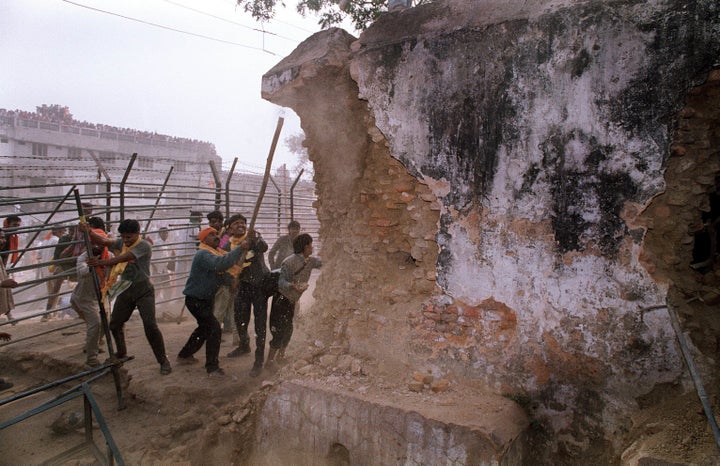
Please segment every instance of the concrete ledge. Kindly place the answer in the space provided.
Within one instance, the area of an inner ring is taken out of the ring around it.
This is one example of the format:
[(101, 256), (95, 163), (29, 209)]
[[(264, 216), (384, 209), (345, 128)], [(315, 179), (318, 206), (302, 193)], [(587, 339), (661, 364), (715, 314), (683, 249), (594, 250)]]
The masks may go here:
[(336, 464), (368, 465), (387, 464), (469, 464), (478, 465), (523, 464), (524, 432), (528, 424), (525, 414), (514, 402), (496, 395), (479, 394), (471, 399), (459, 398), (454, 403), (429, 403), (418, 397), (393, 392), (381, 400), (355, 392), (333, 389), (329, 384), (297, 380), (280, 383), (269, 395), (258, 421), (254, 464), (276, 464), (317, 465), (329, 460)]

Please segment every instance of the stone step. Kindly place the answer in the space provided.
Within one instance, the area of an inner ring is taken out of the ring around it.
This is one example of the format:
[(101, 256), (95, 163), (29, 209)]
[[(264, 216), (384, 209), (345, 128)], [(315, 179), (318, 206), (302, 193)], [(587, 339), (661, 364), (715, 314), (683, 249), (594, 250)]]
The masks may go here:
[(479, 394), (469, 397), (457, 397), (441, 403), (424, 402), (422, 396), (413, 394), (387, 393), (384, 399), (364, 395), (356, 391), (345, 391), (324, 382), (292, 380), (280, 383), (270, 392), (258, 420), (254, 464), (288, 464), (301, 465), (334, 464), (369, 465), (386, 464), (523, 464), (523, 453), (528, 419), (520, 407), (512, 401), (500, 396), (491, 394)]

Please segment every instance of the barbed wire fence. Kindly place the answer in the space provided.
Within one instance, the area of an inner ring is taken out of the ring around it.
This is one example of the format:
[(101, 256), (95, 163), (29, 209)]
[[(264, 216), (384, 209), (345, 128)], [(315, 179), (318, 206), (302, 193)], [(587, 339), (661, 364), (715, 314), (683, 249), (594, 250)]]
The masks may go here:
[[(234, 173), (235, 163), (229, 171), (219, 172), (211, 161), (204, 169), (197, 163), (197, 170), (174, 173), (172, 164), (167, 173), (133, 167), (137, 155), (133, 154), (120, 178), (117, 165), (107, 172), (97, 160), (68, 164), (61, 168), (43, 166), (38, 157), (14, 157), (2, 165), (0, 189), (0, 216), (18, 215), (23, 223), (17, 228), (4, 228), (5, 235), (18, 234), (18, 247), (5, 253), (7, 260), (6, 271), (21, 285), (13, 290), (15, 305), (11, 320), (0, 321), (0, 327), (53, 314), (72, 315), (69, 297), (74, 285), (75, 266), (65, 267), (58, 273), (57, 268), (62, 261), (52, 257), (58, 245), (51, 241), (53, 228), (64, 227), (70, 229), (78, 224), (78, 215), (72, 193), (75, 188), (80, 192), (82, 202), (92, 204), (92, 215), (104, 219), (108, 233), (117, 235), (117, 225), (123, 219), (131, 218), (139, 221), (144, 236), (154, 244), (154, 249), (174, 250), (174, 255), (160, 254), (153, 258), (153, 271), (167, 270), (169, 261), (174, 264), (174, 273), (156, 273), (153, 278), (158, 312), (177, 311), (182, 307), (182, 292), (197, 245), (196, 234), (200, 226), (207, 224), (206, 214), (219, 209), (226, 217), (240, 212), (249, 219), (255, 206), (262, 179), (261, 175), (249, 173)], [(309, 233), (318, 241), (319, 222), (313, 204), (315, 200), (314, 184), (301, 179), (302, 172), (294, 178), (284, 167), (275, 171), (261, 205), (255, 226), (270, 247), (282, 235), (286, 234), (288, 221), (295, 219), (301, 223), (303, 232)], [(59, 279), (63, 282), (57, 293), (50, 293), (48, 283)], [(159, 231), (162, 227), (168, 230), (169, 238), (160, 245)], [(51, 331), (59, 331), (75, 325), (82, 325), (82, 321), (70, 321), (67, 326), (54, 327)], [(42, 174), (29, 178), (27, 172), (34, 169)], [(60, 304), (47, 309), (54, 300)], [(66, 238), (65, 245), (75, 244)]]

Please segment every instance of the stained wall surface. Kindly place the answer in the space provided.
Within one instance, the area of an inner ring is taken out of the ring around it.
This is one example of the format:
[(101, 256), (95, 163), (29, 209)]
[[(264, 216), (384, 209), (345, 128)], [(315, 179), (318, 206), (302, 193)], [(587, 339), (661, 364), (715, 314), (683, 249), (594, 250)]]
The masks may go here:
[[(720, 8), (715, 0), (682, 2), (529, 2), (443, 1), (384, 15), (357, 39), (337, 28), (314, 35), (263, 77), (263, 97), (299, 113), (315, 170), (325, 267), (318, 282), (313, 320), (319, 340), (376, 362), (378, 370), (392, 371), (424, 363), (469, 379), (484, 381), (492, 390), (532, 400), (532, 414), (555, 436), (555, 449), (568, 455), (591, 455), (617, 445), (640, 396), (682, 377), (683, 366), (667, 314), (641, 309), (666, 303), (674, 278), (653, 264), (667, 243), (645, 240), (653, 228), (646, 211), (667, 188), (666, 172), (679, 113), (690, 90), (706, 82), (720, 58)], [(704, 195), (716, 187), (706, 182), (697, 194)], [(686, 215), (701, 218), (696, 207)]]

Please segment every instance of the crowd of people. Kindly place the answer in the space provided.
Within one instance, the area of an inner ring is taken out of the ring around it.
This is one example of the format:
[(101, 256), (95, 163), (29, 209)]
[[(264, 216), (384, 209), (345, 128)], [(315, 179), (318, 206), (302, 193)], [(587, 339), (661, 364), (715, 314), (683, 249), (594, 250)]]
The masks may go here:
[[(194, 364), (200, 362), (194, 355), (205, 345), (205, 370), (210, 378), (226, 375), (219, 362), (221, 332), (232, 332), (234, 349), (225, 357), (240, 357), (252, 353), (249, 326), (251, 315), (254, 319), (254, 362), (249, 375), (256, 378), (264, 369), (275, 371), (285, 360), (285, 351), (291, 339), (297, 302), (307, 288), (312, 270), (322, 266), (321, 260), (313, 255), (312, 236), (302, 233), (298, 221), (288, 223), (288, 234), (280, 237), (270, 250), (259, 231), (248, 228), (247, 219), (239, 213), (225, 220), (220, 210), (207, 213), (207, 225), (203, 225), (200, 212), (192, 211), (186, 242), (190, 247), (191, 261), (178, 260), (186, 251), (176, 250), (167, 242), (168, 230), (162, 227), (158, 232), (160, 239), (154, 241), (144, 236), (138, 220), (126, 219), (119, 223), (116, 237), (107, 231), (102, 218), (92, 216), (92, 205), (83, 204), (86, 220), (66, 231), (65, 227), (55, 226), (43, 254), (50, 264), (46, 283), (48, 291), (46, 311), (41, 320), (49, 320), (57, 305), (58, 293), (68, 270), (72, 270), (75, 282), (70, 299), (70, 306), (86, 324), (85, 354), (87, 367), (102, 365), (98, 358), (104, 335), (100, 316), (101, 308), (111, 310), (107, 327), (114, 343), (108, 342), (112, 362), (121, 361), (129, 355), (123, 328), (136, 308), (139, 312), (147, 340), (163, 375), (171, 374), (172, 368), (162, 333), (157, 323), (155, 281), (170, 279), (185, 261), (190, 264), (183, 290), (185, 307), (198, 323), (175, 359), (177, 364)], [(4, 223), (9, 235), (0, 230), (0, 312), (9, 318), (14, 306), (11, 289), (19, 284), (7, 275), (4, 265), (17, 251), (17, 240), (11, 244), (12, 231), (21, 225), (21, 218), (9, 215)], [(87, 236), (92, 249), (87, 252), (84, 241), (76, 240)], [(266, 358), (266, 340), (269, 323), (271, 338)], [(264, 259), (268, 249), (271, 268), (276, 269), (273, 274)], [(0, 378), (0, 389), (5, 386), (11, 383)], [(8, 333), (0, 338), (11, 338)]]
[(217, 155), (214, 144), (199, 140), (166, 135), (155, 132), (142, 131), (130, 128), (124, 128), (108, 125), (75, 120), (69, 110), (68, 106), (52, 105), (43, 104), (37, 107), (35, 112), (30, 112), (18, 109), (14, 110), (0, 109), (0, 117), (13, 118), (59, 124), (63, 125), (131, 136), (148, 140), (185, 144), (202, 145), (207, 146), (210, 150), (210, 155)]

